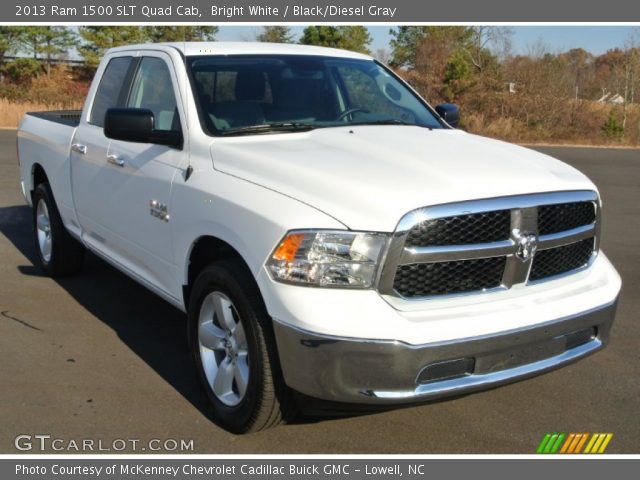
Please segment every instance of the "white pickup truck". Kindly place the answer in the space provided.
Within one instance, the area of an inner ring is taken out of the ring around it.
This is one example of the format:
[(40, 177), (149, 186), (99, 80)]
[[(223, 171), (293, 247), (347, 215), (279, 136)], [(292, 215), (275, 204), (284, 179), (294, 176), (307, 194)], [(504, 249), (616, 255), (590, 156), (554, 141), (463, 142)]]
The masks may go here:
[(265, 429), (292, 415), (300, 399), (317, 399), (336, 408), (404, 404), (491, 387), (556, 368), (595, 352), (607, 342), (622, 281), (600, 248), (601, 202), (594, 184), (574, 168), (534, 151), (457, 130), (458, 110), (448, 103), (433, 109), (393, 72), (368, 56), (339, 50), (304, 46), (242, 43), (183, 43), (128, 46), (109, 50), (98, 69), (82, 112), (27, 113), (18, 132), (22, 192), (33, 209), (34, 239), (43, 269), (54, 277), (79, 272), (86, 248), (187, 313), (190, 349), (216, 421), (234, 433)]

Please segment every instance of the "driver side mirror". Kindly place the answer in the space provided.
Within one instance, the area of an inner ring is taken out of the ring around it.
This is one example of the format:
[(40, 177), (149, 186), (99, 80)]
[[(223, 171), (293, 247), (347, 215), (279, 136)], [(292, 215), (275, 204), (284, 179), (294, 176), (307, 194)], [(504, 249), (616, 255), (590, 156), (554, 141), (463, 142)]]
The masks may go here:
[(448, 103), (437, 105), (435, 109), (439, 116), (453, 128), (457, 128), (459, 124), (460, 116), (458, 107), (454, 104)]
[(149, 109), (135, 108), (111, 108), (106, 111), (104, 126), (104, 133), (107, 138), (138, 143), (147, 143), (160, 145), (164, 145), (175, 148), (182, 148), (183, 140), (181, 132), (177, 131), (155, 130), (155, 120), (153, 112)]

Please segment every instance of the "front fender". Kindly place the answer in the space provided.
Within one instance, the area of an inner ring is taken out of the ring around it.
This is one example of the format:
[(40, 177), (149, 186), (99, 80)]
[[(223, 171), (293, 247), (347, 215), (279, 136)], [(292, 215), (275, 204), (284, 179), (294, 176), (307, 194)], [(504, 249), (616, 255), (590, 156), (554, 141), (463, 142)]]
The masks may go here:
[(188, 182), (173, 186), (171, 217), (177, 266), (181, 267), (180, 278), (183, 286), (188, 283), (189, 256), (196, 241), (203, 236), (211, 236), (224, 241), (238, 251), (256, 278), (269, 255), (288, 230), (317, 228), (346, 229), (345, 225), (328, 215), (310, 206), (282, 194), (229, 175), (212, 170), (195, 172)]

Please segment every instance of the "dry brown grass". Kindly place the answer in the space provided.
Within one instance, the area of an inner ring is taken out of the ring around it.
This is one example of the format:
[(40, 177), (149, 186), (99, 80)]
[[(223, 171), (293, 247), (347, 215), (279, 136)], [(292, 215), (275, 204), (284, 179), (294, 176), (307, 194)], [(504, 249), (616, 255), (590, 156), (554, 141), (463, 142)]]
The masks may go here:
[(89, 82), (84, 80), (77, 80), (66, 67), (58, 67), (52, 69), (49, 75), (42, 73), (27, 81), (19, 82), (5, 82), (0, 84), (0, 128), (13, 128), (17, 127), (24, 114), (31, 111), (42, 111), (80, 109), (88, 92)]
[(498, 138), (509, 141), (515, 141), (521, 138), (522, 125), (515, 119), (507, 117), (501, 117), (497, 118), (492, 121), (487, 120), (486, 116), (481, 113), (471, 113), (463, 116), (464, 126), (467, 131), (489, 137)]
[(566, 100), (564, 109), (559, 109), (559, 115), (543, 111), (531, 116), (534, 120), (527, 123), (527, 119), (517, 113), (517, 109), (511, 109), (511, 115), (500, 116), (488, 109), (484, 111), (462, 111), (462, 127), (469, 132), (517, 143), (541, 143), (552, 144), (629, 146), (636, 147), (640, 144), (640, 105), (634, 104), (628, 106), (626, 129), (623, 136), (616, 138), (607, 137), (602, 130), (610, 111), (614, 111), (620, 122), (622, 118), (622, 107), (609, 105), (598, 104), (594, 102), (583, 102), (572, 110), (572, 101)]
[(0, 127), (7, 128), (16, 128), (26, 112), (37, 111), (59, 110), (66, 109), (82, 109), (82, 102), (73, 105), (65, 104), (49, 104), (34, 102), (12, 102), (0, 97)]

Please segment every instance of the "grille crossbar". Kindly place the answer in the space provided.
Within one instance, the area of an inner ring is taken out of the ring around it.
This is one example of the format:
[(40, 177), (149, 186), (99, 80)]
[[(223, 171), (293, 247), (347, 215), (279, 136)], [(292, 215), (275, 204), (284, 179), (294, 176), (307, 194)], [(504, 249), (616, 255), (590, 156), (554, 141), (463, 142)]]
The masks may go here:
[[(599, 214), (597, 194), (589, 191), (580, 191), (510, 197), (431, 207), (412, 212), (403, 218), (394, 236), (378, 285), (379, 291), (385, 295), (409, 299), (510, 288), (515, 285), (541, 281), (584, 268), (597, 251), (599, 238)], [(525, 235), (534, 236), (537, 244), (529, 256), (523, 259), (521, 240)]]

